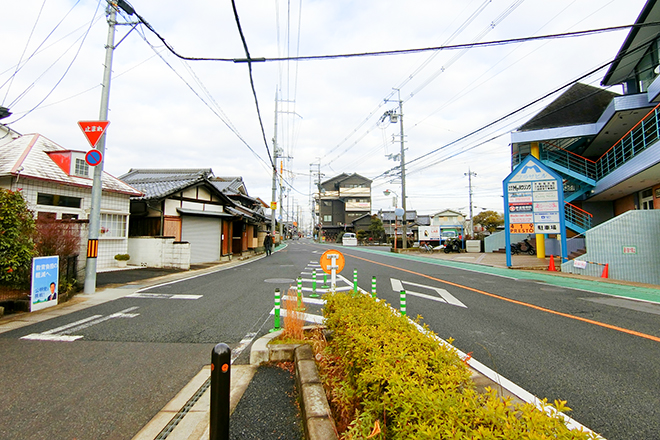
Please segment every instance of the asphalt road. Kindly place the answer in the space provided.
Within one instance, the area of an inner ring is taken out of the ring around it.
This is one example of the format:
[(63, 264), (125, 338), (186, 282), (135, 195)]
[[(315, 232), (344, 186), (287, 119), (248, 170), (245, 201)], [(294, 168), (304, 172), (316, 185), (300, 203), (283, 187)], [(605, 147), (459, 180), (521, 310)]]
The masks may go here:
[[(52, 439), (130, 439), (210, 361), (211, 349), (221, 341), (236, 349), (245, 338), (258, 338), (272, 328), (273, 291), (276, 287), (285, 291), (309, 260), (309, 250), (300, 248), (298, 252), (289, 249), (218, 272), (144, 290), (132, 297), (125, 297), (77, 312), (68, 314), (0, 335), (0, 436), (3, 440)], [(29, 335), (36, 339), (46, 336), (80, 338), (70, 342), (20, 339)], [(235, 363), (248, 363), (250, 350), (245, 350)]]
[[(660, 340), (660, 305), (645, 303), (547, 284), (532, 280), (518, 280), (443, 266), (439, 260), (413, 261), (389, 254), (366, 252), (358, 248), (342, 248), (349, 269), (358, 268), (359, 286), (368, 291), (372, 275), (377, 277), (378, 295), (398, 308), (397, 280), (408, 290), (407, 312), (410, 317), (421, 315), (424, 322), (443, 339), (455, 338), (454, 345), (520, 386), (540, 398), (566, 400), (573, 411), (568, 415), (609, 439), (660, 439)], [(466, 307), (424, 297), (414, 296), (411, 291), (440, 298), (444, 290)], [(642, 336), (623, 332), (621, 328), (639, 332)], [(642, 335), (650, 335), (657, 340), (645, 339)]]
[[(287, 289), (299, 275), (309, 280), (310, 262), (316, 261), (328, 247), (304, 241), (291, 242), (288, 247), (270, 256), (217, 272), (147, 289), (131, 297), (126, 297), (0, 335), (0, 439), (74, 438), (79, 439), (131, 439), (209, 360), (212, 347), (222, 341), (237, 349), (242, 341), (257, 338), (272, 328), (273, 288)], [(519, 280), (448, 267), (434, 259), (414, 261), (391, 254), (339, 247), (346, 257), (345, 277), (351, 279), (354, 267), (358, 270), (358, 285), (370, 291), (372, 275), (377, 277), (379, 296), (398, 308), (398, 287), (403, 286), (408, 292), (408, 316), (419, 315), (442, 338), (454, 337), (456, 346), (540, 398), (567, 400), (574, 419), (610, 439), (655, 439), (660, 431), (660, 363), (660, 341), (643, 338), (643, 334), (660, 338), (660, 306), (530, 281)], [(19, 339), (30, 334), (81, 338), (71, 342)], [(235, 362), (247, 363), (247, 349)]]

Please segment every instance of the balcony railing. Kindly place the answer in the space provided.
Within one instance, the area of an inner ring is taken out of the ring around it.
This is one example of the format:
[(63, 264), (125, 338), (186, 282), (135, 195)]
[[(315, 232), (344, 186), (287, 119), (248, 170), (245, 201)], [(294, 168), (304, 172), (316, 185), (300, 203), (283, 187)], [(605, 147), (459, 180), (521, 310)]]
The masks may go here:
[(597, 160), (598, 178), (601, 179), (643, 151), (649, 146), (657, 141), (659, 137), (659, 131), (658, 110), (660, 104), (652, 110), (641, 120), (625, 135), (605, 153)]

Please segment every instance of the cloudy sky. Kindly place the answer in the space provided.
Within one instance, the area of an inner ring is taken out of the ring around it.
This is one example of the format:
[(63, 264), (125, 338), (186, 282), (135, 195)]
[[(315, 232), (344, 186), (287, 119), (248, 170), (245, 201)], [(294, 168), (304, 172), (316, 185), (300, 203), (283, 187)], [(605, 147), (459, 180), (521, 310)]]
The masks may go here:
[[(427, 48), (555, 34), (633, 24), (645, 0), (471, 0), (350, 1), (346, 0), (235, 0), (243, 36), (251, 57), (268, 59), (252, 65), (254, 97), (247, 64), (228, 61), (183, 61), (172, 54), (144, 24), (117, 26), (106, 150), (105, 170), (118, 177), (133, 168), (212, 168), (216, 176), (243, 176), (250, 194), (270, 202), (272, 173), (268, 152), (272, 153), (275, 137), (285, 159), (283, 167), (288, 189), (285, 205), (299, 208), (306, 223), (309, 218), (310, 169), (321, 172), (324, 180), (341, 173), (357, 173), (373, 180), (373, 210), (392, 208), (393, 199), (382, 194), (385, 189), (401, 194), (401, 182), (393, 168), (400, 164), (387, 157), (400, 153), (400, 125), (382, 116), (402, 104), (407, 178), (407, 207), (425, 215), (447, 208), (468, 212), (468, 170), (472, 171), (473, 207), (503, 211), (501, 181), (510, 173), (510, 133), (550, 102), (544, 100), (501, 122), (488, 125), (613, 59), (629, 31), (605, 32), (587, 36), (451, 50), (414, 52), (406, 54), (278, 61), (273, 58), (339, 55)], [(98, 120), (108, 26), (105, 17), (106, 0), (3, 0), (3, 22), (0, 33), (3, 49), (0, 59), (0, 103), (14, 113), (2, 122), (22, 134), (39, 133), (68, 149), (89, 150), (89, 146), (77, 124), (78, 120)], [(230, 1), (188, 0), (133, 0), (130, 4), (181, 56), (233, 60), (247, 57)], [(604, 69), (581, 81), (599, 86)], [(136, 18), (121, 13), (119, 23), (136, 22)]]

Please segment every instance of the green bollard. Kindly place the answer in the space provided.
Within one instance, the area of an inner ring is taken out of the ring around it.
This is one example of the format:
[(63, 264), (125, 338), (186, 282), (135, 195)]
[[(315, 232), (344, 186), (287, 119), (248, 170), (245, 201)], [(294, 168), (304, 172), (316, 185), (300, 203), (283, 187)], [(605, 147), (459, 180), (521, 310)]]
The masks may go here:
[(372, 277), (371, 288), (371, 294), (372, 298), (376, 298), (376, 276), (374, 276)]
[(297, 300), (298, 308), (299, 310), (302, 306), (302, 278), (299, 276), (297, 280)]
[(316, 273), (316, 269), (313, 269), (312, 276), (312, 294), (308, 295), (312, 298), (318, 298), (319, 296), (317, 293), (317, 284), (316, 280), (317, 276)]
[(322, 288), (324, 289), (328, 289), (330, 287), (327, 283), (327, 274), (324, 270), (323, 276), (324, 278)]
[(400, 312), (402, 316), (406, 316), (406, 294), (405, 290), (401, 290), (400, 293)]
[(353, 276), (353, 290), (356, 294), (358, 291), (357, 272), (357, 269), (354, 269)]
[(276, 288), (274, 295), (275, 304), (274, 317), (274, 328), (268, 331), (273, 332), (281, 330), (280, 323), (281, 296), (279, 288)]

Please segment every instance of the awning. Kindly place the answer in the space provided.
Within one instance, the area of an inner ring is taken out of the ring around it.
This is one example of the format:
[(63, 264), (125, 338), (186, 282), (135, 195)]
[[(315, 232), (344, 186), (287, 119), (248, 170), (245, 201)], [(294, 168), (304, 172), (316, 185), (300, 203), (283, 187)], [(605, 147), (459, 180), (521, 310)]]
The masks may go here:
[(223, 218), (232, 218), (235, 216), (224, 212), (202, 211), (185, 208), (177, 208), (177, 213), (185, 215), (192, 215), (205, 216)]

